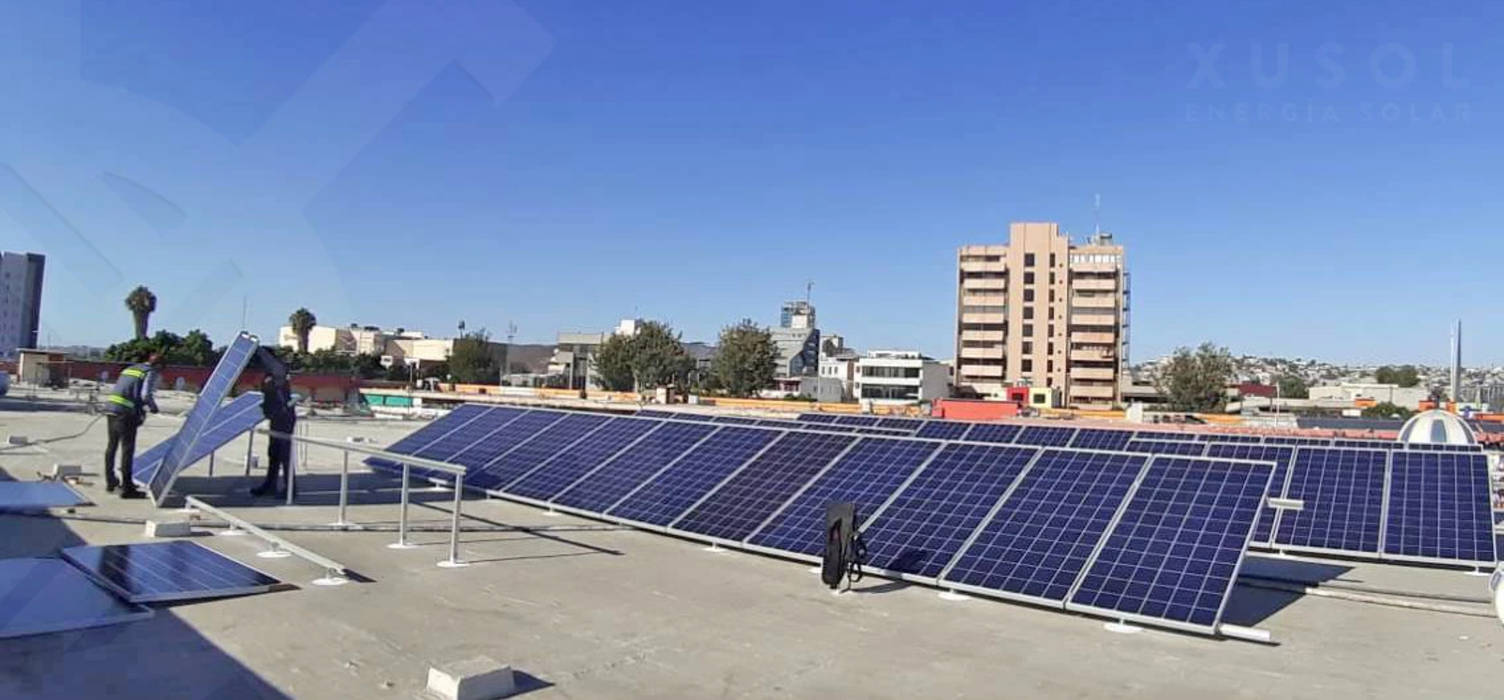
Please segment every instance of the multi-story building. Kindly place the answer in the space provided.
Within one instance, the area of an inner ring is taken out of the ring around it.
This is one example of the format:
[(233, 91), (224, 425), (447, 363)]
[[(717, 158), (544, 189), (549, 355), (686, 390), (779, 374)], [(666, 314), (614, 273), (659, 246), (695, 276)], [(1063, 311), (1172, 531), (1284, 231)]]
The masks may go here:
[(949, 395), (948, 368), (943, 364), (914, 351), (876, 350), (867, 353), (855, 361), (854, 392), (859, 400), (882, 404), (908, 404), (944, 398)]
[(1058, 389), (1066, 405), (1079, 408), (1108, 408), (1120, 402), (1120, 375), (1127, 362), (1129, 295), (1124, 250), (1107, 234), (1097, 234), (1085, 243), (1073, 244), (1054, 222), (1012, 222), (1007, 245), (965, 245), (958, 250), (958, 279), (955, 384), (985, 397), (1003, 397), (1007, 386), (1030, 386)]
[[(310, 329), (307, 348), (309, 352), (328, 350), (347, 355), (366, 354), (382, 356), (384, 361), (397, 364), (422, 365), (447, 361), (453, 353), (455, 338), (430, 338), (422, 332), (399, 328), (393, 331), (386, 331), (374, 326), (351, 324), (347, 327), (316, 325)], [(289, 325), (279, 328), (279, 346), (291, 349), (298, 348), (298, 336)], [(506, 343), (489, 342), (491, 356), (504, 366), (507, 355)]]
[(17, 351), (22, 348), (36, 348), (38, 344), (39, 319), (45, 258), (42, 254), (5, 252), (0, 254), (0, 359), (13, 360), (18, 359)]
[(780, 315), (780, 328), (811, 329), (817, 327), (815, 309), (808, 301), (788, 301), (783, 304)]

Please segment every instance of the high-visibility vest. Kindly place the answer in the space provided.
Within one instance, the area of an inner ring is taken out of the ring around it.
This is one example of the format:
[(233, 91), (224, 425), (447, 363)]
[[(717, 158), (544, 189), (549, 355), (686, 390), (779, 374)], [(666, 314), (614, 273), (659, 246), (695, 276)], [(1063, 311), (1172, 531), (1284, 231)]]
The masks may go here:
[(141, 397), (145, 389), (145, 383), (152, 366), (146, 364), (137, 364), (129, 367), (122, 371), (108, 400), (111, 404), (136, 411), (141, 410)]

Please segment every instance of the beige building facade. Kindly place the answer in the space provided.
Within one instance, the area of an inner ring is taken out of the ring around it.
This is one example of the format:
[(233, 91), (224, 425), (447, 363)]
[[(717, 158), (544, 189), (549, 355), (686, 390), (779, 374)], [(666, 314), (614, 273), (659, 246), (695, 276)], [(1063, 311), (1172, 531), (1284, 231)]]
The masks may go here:
[(1008, 245), (964, 245), (958, 252), (955, 385), (987, 397), (1003, 397), (1007, 386), (1028, 386), (1058, 389), (1066, 406), (1090, 409), (1109, 408), (1121, 402), (1119, 383), (1128, 348), (1129, 291), (1124, 250), (1106, 234), (1097, 234), (1085, 243), (1073, 244), (1054, 222), (1015, 222), (1010, 225)]

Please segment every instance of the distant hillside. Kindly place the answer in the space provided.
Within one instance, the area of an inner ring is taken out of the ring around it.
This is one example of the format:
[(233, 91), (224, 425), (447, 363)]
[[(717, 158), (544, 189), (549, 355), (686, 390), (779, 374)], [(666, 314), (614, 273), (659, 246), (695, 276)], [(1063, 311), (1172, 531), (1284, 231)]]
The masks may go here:
[[(546, 372), (548, 363), (554, 351), (554, 345), (532, 344), (514, 344), (509, 347), (508, 354), (508, 361), (510, 365), (523, 364), (526, 368), (526, 372), (542, 374)], [(513, 369), (509, 366), (509, 371)]]

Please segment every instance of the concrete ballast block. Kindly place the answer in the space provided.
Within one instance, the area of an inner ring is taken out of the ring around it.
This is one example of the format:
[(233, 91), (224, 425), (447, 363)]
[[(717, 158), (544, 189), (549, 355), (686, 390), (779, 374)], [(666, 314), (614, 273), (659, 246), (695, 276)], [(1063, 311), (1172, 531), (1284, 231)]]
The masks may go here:
[(145, 528), (145, 537), (151, 538), (168, 537), (185, 537), (192, 534), (191, 523), (187, 520), (169, 520), (165, 521), (147, 520)]
[(24, 435), (9, 435), (6, 442), (10, 445), (17, 446), (30, 444), (30, 441), (28, 437)]
[(82, 472), (82, 466), (75, 464), (54, 464), (51, 472), (49, 476), (54, 480), (81, 476)]
[(466, 660), (448, 663), (430, 669), (428, 677), (428, 690), (436, 696), (448, 700), (486, 700), (510, 696), (517, 691), (512, 668), (487, 657), (477, 657)]

